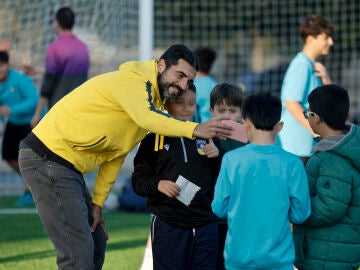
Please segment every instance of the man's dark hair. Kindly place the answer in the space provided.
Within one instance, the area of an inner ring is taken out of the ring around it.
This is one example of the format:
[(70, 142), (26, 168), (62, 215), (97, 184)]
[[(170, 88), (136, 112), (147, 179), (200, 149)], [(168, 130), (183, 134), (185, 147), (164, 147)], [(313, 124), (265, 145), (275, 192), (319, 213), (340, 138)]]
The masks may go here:
[(308, 17), (300, 23), (300, 27), (299, 28), (301, 37), (304, 42), (308, 36), (312, 36), (315, 37), (320, 34), (323, 33), (331, 37), (333, 36), (333, 32), (334, 30), (332, 25), (330, 22), (318, 15), (311, 15)]
[(0, 62), (3, 63), (7, 63), (5, 64), (9, 63), (9, 54), (5, 51), (0, 51)]
[(179, 59), (182, 59), (189, 63), (197, 72), (199, 68), (198, 60), (196, 54), (187, 47), (183, 45), (179, 44), (176, 45), (173, 45), (166, 50), (162, 55), (162, 56), (159, 58), (164, 60), (166, 65), (166, 69), (170, 68), (170, 66), (179, 64), (178, 63)]
[(70, 30), (73, 28), (75, 21), (75, 15), (71, 8), (67, 7), (61, 7), (56, 13), (56, 19), (60, 25), (62, 29), (66, 30)]
[(312, 91), (308, 97), (309, 107), (311, 111), (319, 115), (320, 119), (326, 123), (329, 127), (335, 130), (343, 130), (348, 116), (350, 104), (349, 96), (347, 90), (337, 85), (331, 84), (333, 85), (325, 85), (318, 87)]
[(243, 104), (242, 111), (242, 115), (244, 119), (248, 119), (252, 122), (256, 129), (271, 131), (280, 120), (282, 107), (281, 102), (279, 98), (272, 95), (271, 96), (270, 92), (265, 93), (261, 92), (256, 94), (250, 95), (246, 98)]
[(241, 108), (243, 100), (243, 94), (241, 90), (237, 86), (227, 83), (220, 83), (214, 87), (210, 94), (210, 107), (213, 109), (215, 105), (219, 105), (224, 103), (230, 106), (235, 106)]
[(206, 73), (210, 73), (210, 72), (212, 65), (216, 58), (216, 52), (212, 49), (208, 47), (199, 47), (194, 51), (198, 58), (199, 62), (199, 70), (204, 72)]

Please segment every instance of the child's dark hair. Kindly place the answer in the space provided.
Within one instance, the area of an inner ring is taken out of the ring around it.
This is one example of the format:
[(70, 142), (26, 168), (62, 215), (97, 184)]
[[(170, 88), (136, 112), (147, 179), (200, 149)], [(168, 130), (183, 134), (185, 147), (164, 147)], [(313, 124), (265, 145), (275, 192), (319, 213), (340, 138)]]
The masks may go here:
[(329, 127), (335, 130), (343, 130), (348, 116), (350, 104), (349, 96), (347, 90), (337, 85), (331, 84), (333, 85), (325, 85), (318, 87), (312, 91), (308, 97), (309, 105), (310, 110), (315, 113), (319, 115), (320, 119), (326, 123)]
[(70, 7), (61, 7), (56, 13), (56, 19), (62, 28), (66, 30), (71, 30), (73, 27), (75, 23), (75, 14)]
[(299, 28), (301, 37), (304, 42), (308, 36), (312, 36), (315, 37), (320, 34), (323, 33), (331, 37), (333, 36), (333, 31), (334, 31), (333, 27), (331, 23), (320, 16), (318, 15), (311, 15), (301, 22)]
[(196, 93), (196, 88), (195, 84), (191, 82), (191, 83), (188, 84), (188, 90), (193, 92)]
[(0, 51), (0, 62), (3, 63), (7, 63), (5, 64), (9, 63), (9, 54), (5, 51)]
[(242, 109), (242, 115), (244, 119), (248, 119), (252, 122), (256, 129), (271, 131), (280, 120), (282, 107), (281, 102), (279, 98), (272, 95), (271, 96), (270, 92), (265, 93), (261, 92), (256, 94), (250, 95), (246, 98), (245, 98)]
[(236, 86), (228, 83), (220, 83), (214, 87), (210, 94), (210, 106), (212, 109), (216, 105), (220, 105), (224, 103), (228, 105), (229, 106), (235, 106), (241, 108), (243, 100), (243, 94), (239, 87)]
[(162, 56), (159, 58), (164, 60), (166, 65), (166, 69), (170, 68), (170, 66), (179, 64), (178, 63), (179, 59), (182, 59), (186, 61), (197, 71), (199, 70), (198, 58), (197, 58), (196, 54), (187, 47), (183, 45), (179, 44), (175, 45), (173, 45), (166, 50), (162, 55)]
[(216, 58), (216, 52), (212, 49), (208, 47), (199, 47), (194, 51), (198, 58), (199, 62), (199, 70), (205, 72), (205, 73), (209, 73), (211, 69), (212, 65)]

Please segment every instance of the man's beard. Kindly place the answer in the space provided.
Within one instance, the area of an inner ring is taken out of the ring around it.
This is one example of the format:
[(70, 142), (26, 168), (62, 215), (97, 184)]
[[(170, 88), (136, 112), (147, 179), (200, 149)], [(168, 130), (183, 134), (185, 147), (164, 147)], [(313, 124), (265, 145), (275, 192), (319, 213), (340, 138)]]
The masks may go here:
[[(166, 72), (163, 72), (163, 73), (158, 75), (158, 85), (161, 98), (164, 99), (171, 101), (175, 101), (177, 97), (178, 97), (184, 92), (178, 85), (171, 83), (170, 84), (166, 82), (165, 83), (165, 78), (164, 74)], [(171, 94), (169, 91), (170, 86), (178, 89), (178, 93), (176, 95), (175, 93)]]

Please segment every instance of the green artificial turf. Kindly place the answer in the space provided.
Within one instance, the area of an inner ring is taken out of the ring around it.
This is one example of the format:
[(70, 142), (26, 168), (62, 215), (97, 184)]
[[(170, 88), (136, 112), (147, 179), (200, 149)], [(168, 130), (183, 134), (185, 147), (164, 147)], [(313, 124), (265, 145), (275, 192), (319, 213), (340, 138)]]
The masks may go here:
[[(30, 213), (12, 214), (0, 212), (0, 270), (20, 270), (57, 269), (55, 252), (51, 242), (45, 232), (38, 216), (36, 213)], [(105, 270), (115, 269), (124, 270), (132, 270), (139, 269), (142, 261), (146, 242), (149, 231), (150, 217), (149, 213), (139, 213), (114, 211), (112, 212), (104, 213), (105, 222), (109, 232), (109, 240), (107, 244), (106, 258), (103, 268)], [(6, 209), (12, 208), (17, 198), (4, 196), (0, 198), (0, 211)]]

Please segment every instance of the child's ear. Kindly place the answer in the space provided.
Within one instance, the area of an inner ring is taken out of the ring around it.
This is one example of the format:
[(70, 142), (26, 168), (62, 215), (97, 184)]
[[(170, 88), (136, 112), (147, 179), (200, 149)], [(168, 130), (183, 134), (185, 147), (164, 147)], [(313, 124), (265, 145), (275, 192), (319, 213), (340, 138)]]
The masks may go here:
[(318, 114), (315, 113), (313, 117), (313, 120), (315, 124), (321, 124), (319, 123), (323, 122), (321, 118)]
[(247, 132), (249, 130), (251, 123), (249, 119), (247, 117), (246, 119), (242, 118), (242, 122), (245, 129)]
[(277, 123), (275, 127), (276, 134), (277, 133), (279, 133), (282, 129), (284, 125), (284, 122), (280, 121), (282, 122)]
[(212, 116), (213, 117), (214, 117), (213, 112), (214, 114), (214, 108), (210, 106), (209, 109), (210, 113)]

